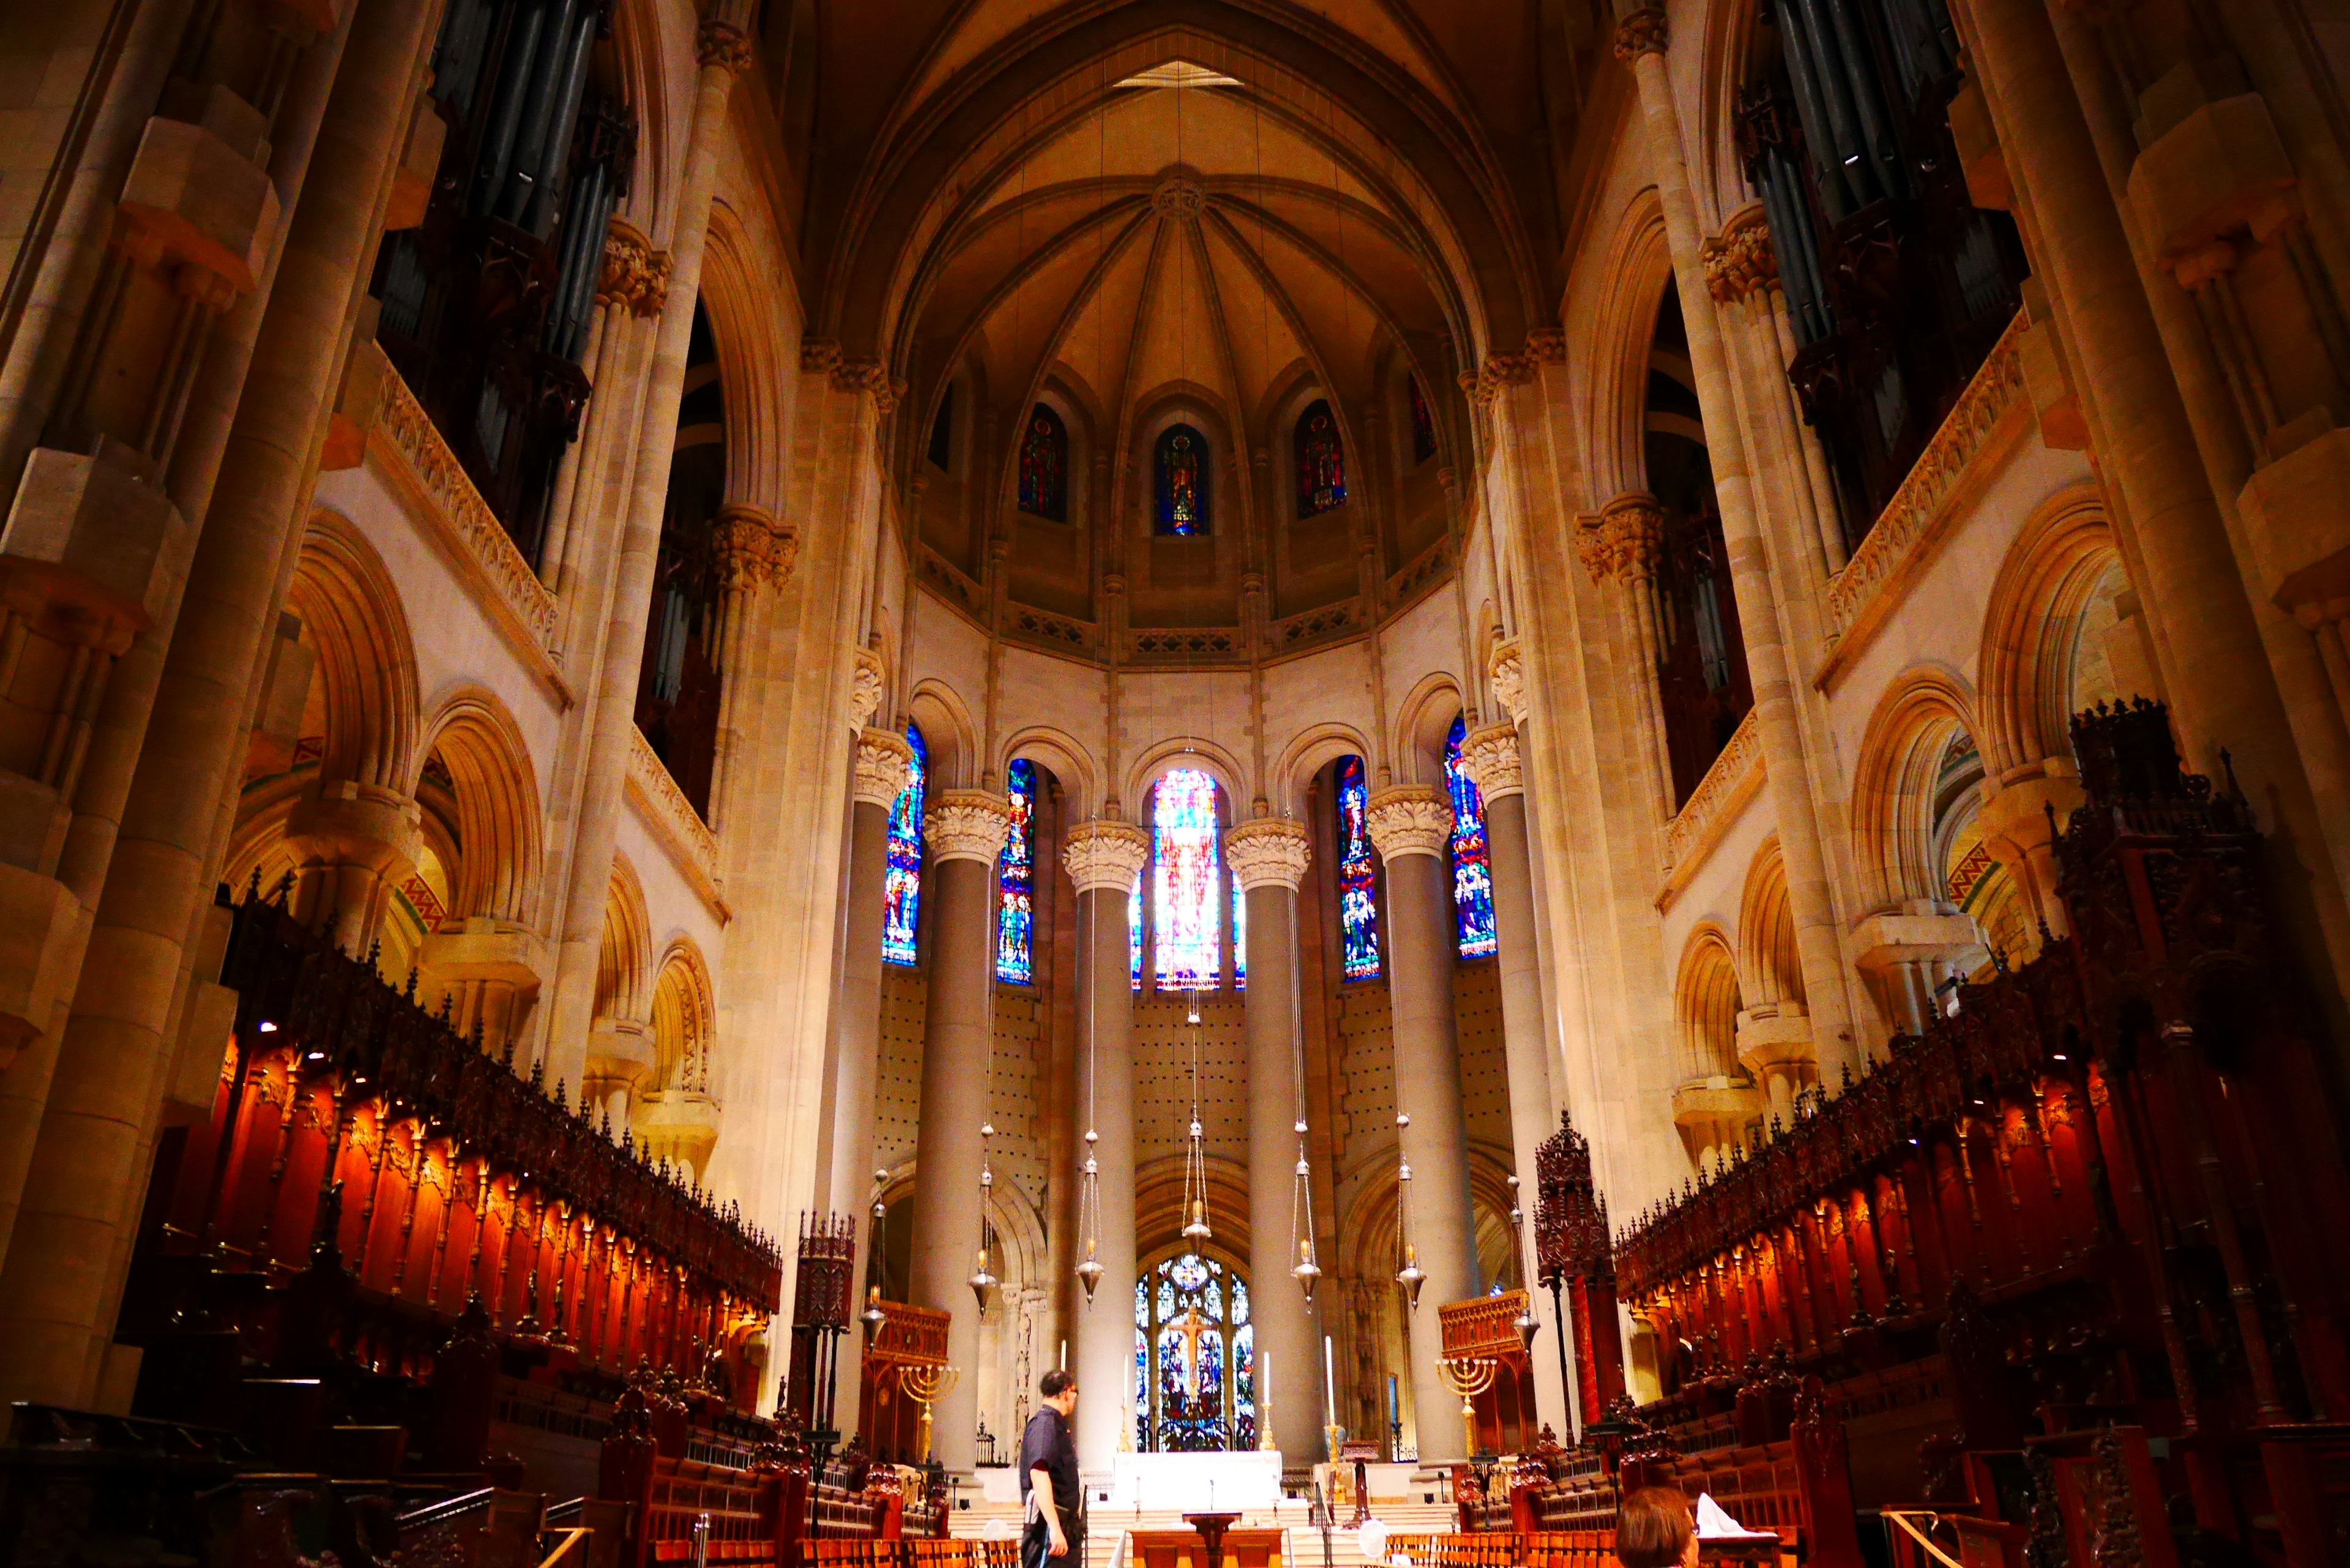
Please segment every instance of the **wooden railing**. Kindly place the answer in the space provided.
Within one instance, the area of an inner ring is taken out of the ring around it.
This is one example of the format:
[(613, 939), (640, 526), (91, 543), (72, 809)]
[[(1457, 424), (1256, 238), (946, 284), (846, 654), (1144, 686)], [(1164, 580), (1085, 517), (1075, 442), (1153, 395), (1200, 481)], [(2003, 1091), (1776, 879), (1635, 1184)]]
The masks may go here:
[[(236, 1334), (241, 1354), (290, 1372), (356, 1365), (374, 1374), (466, 1382), (480, 1401), (475, 1438), (486, 1428), (501, 1356), (515, 1351), (559, 1368), (669, 1369), (694, 1388), (730, 1386), (735, 1407), (746, 1409), (756, 1386), (741, 1347), (780, 1302), (781, 1258), (770, 1241), (567, 1105), (567, 1092), (480, 1050), (360, 960), (338, 952), (255, 890), (236, 907), (222, 979), (239, 997), (212, 1119), (161, 1146), (119, 1337), (146, 1347), (140, 1404), (161, 1414), (218, 1421), (230, 1413), (208, 1406), (223, 1351), (183, 1332), (192, 1322)], [(475, 1446), (440, 1456), (452, 1469), (480, 1464)]]
[(1523, 1356), (1525, 1350), (1515, 1327), (1519, 1316), (1527, 1310), (1528, 1297), (1523, 1289), (1440, 1305), (1438, 1313), (1442, 1353), (1446, 1357), (1476, 1357)]

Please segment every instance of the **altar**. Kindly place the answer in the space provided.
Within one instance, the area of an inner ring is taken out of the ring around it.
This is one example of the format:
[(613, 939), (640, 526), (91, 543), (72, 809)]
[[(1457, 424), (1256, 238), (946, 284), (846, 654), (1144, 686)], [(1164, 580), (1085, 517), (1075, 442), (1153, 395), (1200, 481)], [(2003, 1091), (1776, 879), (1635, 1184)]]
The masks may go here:
[(1115, 1456), (1107, 1508), (1184, 1512), (1263, 1511), (1276, 1508), (1281, 1497), (1282, 1457), (1277, 1451), (1231, 1451), (1227, 1452), (1119, 1453)]

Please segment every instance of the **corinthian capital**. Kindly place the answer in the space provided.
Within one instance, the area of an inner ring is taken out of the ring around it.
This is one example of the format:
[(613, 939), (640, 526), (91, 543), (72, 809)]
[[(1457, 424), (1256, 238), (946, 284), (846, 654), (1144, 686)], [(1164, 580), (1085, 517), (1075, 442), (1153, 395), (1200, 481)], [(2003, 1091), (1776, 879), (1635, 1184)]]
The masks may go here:
[(1510, 713), (1513, 722), (1523, 722), (1526, 707), (1523, 666), (1519, 645), (1514, 639), (1496, 643), (1489, 658), (1488, 672), (1494, 699)]
[(887, 666), (882, 655), (875, 649), (860, 648), (856, 650), (851, 701), (855, 726), (862, 731), (879, 709), (887, 686)]
[(1663, 511), (1654, 496), (1642, 491), (1617, 496), (1595, 517), (1586, 517), (1578, 526), (1578, 553), (1595, 582), (1645, 579), (1653, 577), (1662, 543)]
[(1666, 11), (1658, 7), (1643, 7), (1626, 16), (1618, 23), (1614, 40), (1614, 55), (1620, 60), (1630, 61), (1649, 53), (1661, 55), (1667, 51), (1669, 41), (1669, 25)]
[(887, 811), (892, 806), (910, 778), (912, 757), (912, 747), (902, 736), (879, 729), (861, 728), (858, 736), (853, 768), (852, 793), (856, 803), (876, 805)]
[(1719, 302), (1740, 301), (1777, 282), (1777, 261), (1763, 209), (1757, 202), (1734, 214), (1721, 235), (1704, 242), (1700, 252), (1711, 295)]
[(1413, 854), (1442, 857), (1449, 850), (1452, 824), (1452, 809), (1448, 792), (1428, 785), (1397, 785), (1374, 794), (1367, 802), (1367, 821), (1370, 837), (1382, 857), (1390, 860)]
[(1514, 723), (1507, 722), (1482, 727), (1464, 737), (1461, 753), (1461, 763), (1487, 801), (1523, 793), (1522, 761)]
[(728, 21), (713, 18), (702, 21), (696, 35), (696, 59), (704, 67), (724, 70), (730, 77), (738, 76), (751, 66), (754, 57), (751, 42), (742, 28)]
[(1063, 852), (1064, 864), (1079, 893), (1107, 890), (1123, 894), (1130, 891), (1149, 857), (1149, 837), (1142, 828), (1123, 821), (1102, 819), (1078, 825), (1066, 832)]
[(712, 545), (724, 586), (731, 589), (749, 589), (768, 584), (779, 585), (787, 578), (797, 552), (797, 535), (761, 508), (745, 504), (731, 503), (722, 508), (712, 530)]
[(1243, 892), (1261, 887), (1277, 885), (1295, 892), (1310, 862), (1309, 838), (1304, 827), (1294, 821), (1262, 817), (1242, 823), (1225, 834), (1225, 849), (1235, 880)]
[(969, 859), (992, 867), (1006, 840), (1010, 817), (1009, 804), (1002, 794), (983, 789), (941, 790), (925, 805), (924, 834), (937, 860)]

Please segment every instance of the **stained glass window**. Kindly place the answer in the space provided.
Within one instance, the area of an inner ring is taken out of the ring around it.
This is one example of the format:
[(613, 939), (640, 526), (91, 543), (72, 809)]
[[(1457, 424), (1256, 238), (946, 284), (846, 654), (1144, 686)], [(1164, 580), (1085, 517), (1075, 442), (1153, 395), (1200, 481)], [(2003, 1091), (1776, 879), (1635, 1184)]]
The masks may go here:
[(1451, 841), (1460, 956), (1466, 958), (1488, 957), (1497, 952), (1489, 853), (1481, 792), (1461, 763), (1461, 753), (1465, 732), (1465, 720), (1456, 716), (1448, 737), (1445, 769), (1453, 808), (1453, 825)]
[(1138, 1281), (1135, 1295), (1135, 1346), (1136, 1447), (1141, 1451), (1251, 1450), (1256, 1444), (1253, 1336), (1246, 1283), (1217, 1261), (1187, 1253), (1162, 1262)]
[(1418, 379), (1414, 376), (1408, 378), (1408, 397), (1414, 464), (1424, 462), (1436, 454), (1437, 440), (1433, 418)]
[(1232, 890), (1232, 924), (1234, 986), (1235, 990), (1245, 990), (1247, 980), (1246, 939), (1246, 905), (1244, 893), (1234, 877)]
[(886, 961), (908, 966), (916, 963), (916, 937), (924, 846), (923, 812), (927, 770), (927, 747), (919, 728), (910, 722), (905, 733), (913, 753), (907, 784), (892, 805), (888, 826), (883, 955)]
[(1041, 402), (1034, 406), (1023, 441), (1019, 459), (1019, 510), (1062, 523), (1067, 520), (1068, 441), (1065, 425), (1055, 411)]
[(1367, 827), (1367, 791), (1362, 758), (1349, 755), (1339, 760), (1336, 774), (1339, 850), (1338, 876), (1340, 891), (1344, 979), (1350, 981), (1378, 978), (1380, 972), (1376, 889), (1372, 852)]
[(1221, 884), (1215, 782), (1205, 771), (1178, 768), (1159, 778), (1153, 797), (1152, 910), (1157, 990), (1163, 991), (1214, 990), (1219, 983), (1221, 922), (1218, 905)]
[(1192, 535), (1207, 534), (1211, 523), (1207, 442), (1199, 431), (1188, 425), (1176, 424), (1163, 432), (1156, 443), (1155, 470), (1157, 505), (1157, 532), (1162, 535)]
[(1326, 400), (1317, 400), (1302, 413), (1294, 431), (1297, 493), (1297, 517), (1306, 519), (1346, 504), (1347, 494), (1343, 444), (1332, 410)]
[(1142, 876), (1139, 871), (1129, 895), (1128, 919), (1130, 979), (1133, 991), (1141, 990), (1142, 924)]
[(1024, 985), (1032, 980), (1032, 950), (1034, 888), (1034, 821), (1035, 779), (1034, 764), (1026, 759), (1014, 759), (1007, 770), (1006, 793), (1010, 809), (1009, 832), (1001, 857), (997, 959), (997, 979)]

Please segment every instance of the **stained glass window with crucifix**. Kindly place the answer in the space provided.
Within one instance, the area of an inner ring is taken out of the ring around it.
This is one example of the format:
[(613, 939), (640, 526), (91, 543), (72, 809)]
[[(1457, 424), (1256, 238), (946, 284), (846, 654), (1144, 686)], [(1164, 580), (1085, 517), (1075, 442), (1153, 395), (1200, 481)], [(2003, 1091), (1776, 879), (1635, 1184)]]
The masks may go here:
[(1253, 1336), (1246, 1282), (1219, 1261), (1187, 1252), (1160, 1262), (1137, 1282), (1135, 1296), (1136, 1447), (1140, 1451), (1250, 1450), (1257, 1446)]

